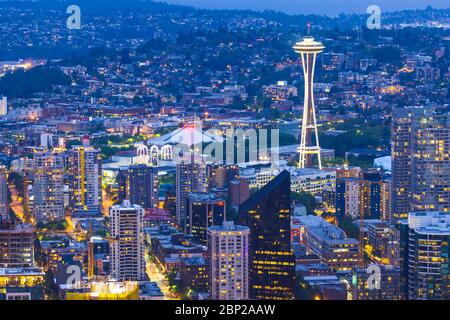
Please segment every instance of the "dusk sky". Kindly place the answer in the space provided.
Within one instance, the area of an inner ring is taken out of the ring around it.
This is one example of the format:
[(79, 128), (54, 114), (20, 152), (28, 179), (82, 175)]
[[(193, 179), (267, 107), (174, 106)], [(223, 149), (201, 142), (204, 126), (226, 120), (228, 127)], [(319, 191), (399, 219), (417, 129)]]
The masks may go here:
[(267, 0), (166, 0), (165, 2), (177, 4), (184, 4), (202, 8), (215, 9), (252, 9), (256, 10), (271, 9), (285, 12), (293, 14), (297, 13), (310, 14), (319, 14), (336, 15), (342, 12), (348, 13), (353, 12), (364, 13), (369, 5), (375, 4), (380, 6), (382, 10), (391, 11), (409, 9), (422, 9), (428, 6), (432, 6), (436, 8), (446, 8), (450, 7), (450, 0)]

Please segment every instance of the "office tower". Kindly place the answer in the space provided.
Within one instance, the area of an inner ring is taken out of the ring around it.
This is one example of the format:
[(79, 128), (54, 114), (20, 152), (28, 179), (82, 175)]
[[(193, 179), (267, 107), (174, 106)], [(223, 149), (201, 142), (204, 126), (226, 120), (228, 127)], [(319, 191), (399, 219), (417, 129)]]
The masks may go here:
[(89, 145), (88, 139), (83, 139), (83, 146), (74, 146), (69, 150), (68, 157), (69, 189), (70, 194), (69, 205), (72, 213), (81, 214), (97, 215), (101, 213), (102, 209), (102, 163), (100, 151)]
[(115, 205), (111, 207), (109, 211), (110, 217), (110, 235), (113, 240), (111, 244), (111, 274), (113, 278), (123, 282), (129, 280), (134, 281), (146, 280), (145, 270), (143, 228), (143, 222), (144, 210), (141, 206), (131, 204), (127, 199), (120, 205)]
[(157, 169), (144, 165), (135, 165), (125, 168), (121, 168), (118, 175), (119, 193), (119, 201), (128, 200), (132, 203), (140, 205), (145, 209), (148, 209), (156, 207), (158, 202), (158, 190), (159, 186)]
[(48, 152), (45, 148), (40, 150), (36, 150), (33, 156), (34, 163), (33, 168), (34, 179), (32, 193), (34, 197), (33, 210), (35, 218), (39, 222), (46, 222), (56, 220), (62, 220), (65, 218), (64, 205), (64, 194), (63, 190), (64, 182), (64, 171), (65, 165), (64, 153), (57, 149)]
[(0, 218), (0, 268), (20, 268), (33, 267), (34, 263), (34, 229), (32, 225), (24, 224), (16, 224), (10, 220)]
[(450, 280), (449, 257), (450, 225), (450, 213), (446, 212), (434, 212), (411, 212), (408, 217), (408, 222), (402, 224), (401, 239), (402, 274), (406, 285), (405, 292), (407, 299), (412, 300), (446, 300), (450, 299)]
[(432, 108), (415, 107), (393, 109), (392, 136), (392, 216), (394, 221), (407, 218), (408, 211), (424, 211), (429, 210), (450, 211), (450, 118), (449, 113), (439, 114)]
[(186, 203), (188, 219), (186, 226), (187, 234), (192, 234), (196, 240), (203, 244), (207, 244), (207, 228), (213, 226), (222, 225), (226, 218), (226, 209), (225, 200), (210, 193), (189, 193), (187, 197), (187, 205)]
[(320, 257), (321, 261), (327, 264), (334, 270), (350, 270), (357, 266), (360, 261), (358, 257), (359, 249), (359, 245), (358, 240), (347, 237), (346, 233), (335, 225), (329, 223), (322, 218), (317, 216), (300, 216), (296, 218), (303, 227), (303, 230), (300, 235), (306, 248), (307, 253), (316, 255)]
[(250, 282), (249, 295), (250, 299), (260, 299), (277, 300), (294, 298), (295, 266), (295, 257), (291, 250), (290, 236), (290, 173), (285, 170), (265, 186), (254, 194), (239, 207), (239, 216), (243, 225), (250, 227)]
[(4, 218), (8, 217), (9, 209), (8, 193), (7, 172), (6, 167), (2, 166), (0, 166), (0, 220), (2, 216)]
[(0, 116), (4, 116), (7, 115), (8, 111), (7, 101), (7, 97), (6, 96), (2, 96), (0, 100)]
[(176, 169), (176, 215), (177, 221), (186, 234), (187, 230), (187, 214), (186, 203), (188, 194), (194, 192), (207, 192), (206, 167), (203, 163), (193, 162), (182, 162), (177, 164)]
[(234, 225), (233, 221), (223, 222), (223, 226), (215, 226), (208, 228), (209, 269), (210, 277), (210, 296), (212, 300), (247, 300), (249, 297), (249, 235), (250, 229), (244, 226)]
[(245, 179), (240, 179), (238, 180), (234, 180), (230, 181), (229, 186), (229, 194), (230, 202), (232, 206), (238, 206), (240, 205), (249, 198), (250, 194), (248, 181)]
[[(305, 84), (304, 97), (304, 104), (301, 133), (301, 143), (298, 150), (300, 155), (299, 164), (299, 168), (311, 167), (313, 163), (312, 160), (312, 155), (317, 155), (319, 168), (322, 169), (319, 141), (317, 127), (314, 100), (314, 90), (313, 86), (314, 82), (314, 73), (317, 54), (321, 53), (325, 47), (319, 42), (315, 41), (313, 37), (307, 37), (303, 38), (303, 41), (296, 43), (294, 47), (295, 52), (300, 54), (304, 73)], [(315, 139), (315, 143), (313, 145), (313, 138)]]
[(379, 277), (374, 277), (374, 271), (368, 272), (368, 268), (356, 268), (352, 270), (352, 300), (404, 300), (401, 283), (400, 268), (387, 265), (375, 264), (374, 269), (379, 267)]

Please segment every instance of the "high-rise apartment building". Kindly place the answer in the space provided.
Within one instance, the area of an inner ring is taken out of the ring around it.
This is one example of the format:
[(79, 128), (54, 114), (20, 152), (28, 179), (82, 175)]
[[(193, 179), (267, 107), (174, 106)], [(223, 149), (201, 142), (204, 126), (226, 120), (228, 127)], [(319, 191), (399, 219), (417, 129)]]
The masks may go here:
[(158, 202), (158, 189), (159, 185), (158, 178), (158, 172), (155, 168), (143, 165), (135, 165), (120, 169), (118, 176), (119, 192), (119, 201), (128, 200), (133, 204), (137, 204), (146, 209), (148, 209), (156, 207)]
[(240, 226), (228, 221), (223, 223), (223, 226), (215, 226), (208, 228), (209, 269), (210, 277), (210, 296), (212, 300), (245, 300), (249, 298), (249, 228), (244, 226)]
[(187, 233), (193, 235), (194, 239), (201, 243), (206, 245), (208, 241), (207, 236), (207, 231), (208, 227), (222, 225), (226, 218), (226, 207), (225, 200), (210, 193), (189, 193), (187, 199), (187, 211), (188, 218), (186, 226)]
[(339, 220), (346, 216), (350, 216), (353, 218), (363, 217), (373, 219), (381, 219), (387, 221), (390, 219), (390, 181), (384, 178), (380, 172), (375, 170), (360, 172), (359, 178), (341, 178), (336, 180), (336, 215)]
[(0, 218), (2, 217), (6, 218), (8, 216), (9, 210), (8, 192), (7, 173), (6, 167), (2, 166), (0, 166)]
[(140, 206), (131, 204), (127, 199), (120, 205), (115, 205), (111, 207), (109, 211), (110, 219), (110, 235), (113, 240), (111, 244), (111, 274), (113, 278), (122, 281), (138, 281), (146, 279), (145, 270), (144, 249), (143, 226), (144, 209)]
[(38, 222), (45, 222), (57, 220), (62, 220), (65, 218), (64, 205), (64, 190), (63, 192), (64, 180), (65, 158), (63, 151), (56, 149), (50, 151), (43, 149), (39, 149), (34, 152), (33, 159), (33, 173), (34, 177), (32, 193), (34, 197), (33, 208), (34, 216)]
[(72, 212), (76, 214), (82, 214), (97, 215), (101, 213), (102, 207), (102, 161), (100, 151), (89, 145), (89, 142), (85, 139), (82, 146), (74, 146), (69, 150), (68, 155), (69, 192), (70, 192), (69, 206)]
[(405, 286), (405, 294), (408, 300), (448, 300), (450, 297), (450, 279), (449, 256), (450, 226), (450, 214), (447, 212), (410, 212), (407, 223), (402, 224), (401, 241), (402, 273)]
[(392, 215), (394, 221), (407, 218), (408, 212), (415, 211), (437, 210), (446, 212), (450, 211), (450, 113), (439, 114), (435, 109), (422, 107), (408, 107), (393, 109), (392, 134)]
[(184, 231), (187, 232), (187, 219), (188, 219), (186, 206), (187, 198), (187, 194), (195, 192), (207, 192), (206, 165), (204, 164), (193, 161), (191, 162), (182, 162), (177, 164), (176, 169), (176, 217), (178, 223)]
[(250, 288), (249, 295), (250, 299), (277, 300), (286, 300), (294, 298), (295, 267), (295, 257), (291, 249), (290, 232), (290, 175), (289, 171), (283, 171), (274, 179), (254, 194), (239, 207), (239, 216), (243, 225), (250, 227)]

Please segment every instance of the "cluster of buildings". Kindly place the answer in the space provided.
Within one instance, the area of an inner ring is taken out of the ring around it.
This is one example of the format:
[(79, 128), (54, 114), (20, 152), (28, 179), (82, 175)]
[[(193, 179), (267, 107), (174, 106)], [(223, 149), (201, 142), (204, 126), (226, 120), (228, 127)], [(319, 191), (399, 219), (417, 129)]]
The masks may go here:
[[(214, 11), (188, 16), (178, 12), (140, 14), (129, 12), (121, 18), (137, 23), (148, 20), (153, 40), (135, 39), (110, 39), (108, 25), (121, 29), (116, 16), (106, 24), (100, 15), (76, 37), (64, 34), (57, 41), (80, 46), (84, 37), (104, 45), (106, 50), (130, 48), (119, 55), (104, 55), (89, 67), (71, 59), (56, 66), (46, 60), (0, 61), (0, 81), (18, 70), (52, 70), (69, 80), (70, 85), (56, 83), (46, 92), (33, 92), (30, 97), (0, 96), (0, 300), (60, 299), (73, 300), (160, 300), (164, 299), (267, 300), (315, 299), (320, 300), (447, 300), (450, 292), (448, 259), (450, 228), (450, 136), (448, 36), (436, 40), (429, 30), (421, 30), (421, 37), (434, 45), (425, 52), (394, 37), (373, 34), (365, 40), (363, 30), (339, 33), (333, 41), (326, 37), (331, 21), (325, 21), (321, 41), (308, 36), (295, 44), (281, 36), (290, 23), (249, 13), (230, 18), (228, 29), (222, 30)], [(5, 50), (12, 51), (16, 45), (48, 44), (45, 36), (39, 32), (31, 39), (19, 37), (14, 45), (6, 41)], [(241, 142), (226, 137), (228, 130), (248, 132)], [(168, 15), (173, 23), (184, 26), (178, 34), (165, 30)], [(237, 152), (220, 158), (220, 149), (230, 143)], [(371, 127), (382, 127), (383, 137), (369, 137)], [(263, 134), (270, 132), (270, 145), (260, 149)], [(208, 31), (189, 31), (188, 26), (198, 26), (200, 20)], [(256, 157), (250, 149), (255, 140), (258, 147)], [(360, 138), (369, 141), (365, 147), (354, 141)], [(214, 156), (203, 153), (214, 145)], [(301, 56), (293, 59), (293, 50)]]

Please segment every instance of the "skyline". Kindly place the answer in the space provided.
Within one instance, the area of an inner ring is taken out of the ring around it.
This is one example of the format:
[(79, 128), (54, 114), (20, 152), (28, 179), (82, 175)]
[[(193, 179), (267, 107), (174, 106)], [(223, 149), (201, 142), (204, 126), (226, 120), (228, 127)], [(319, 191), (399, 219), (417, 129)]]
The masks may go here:
[[(32, 0), (0, 2), (0, 178), (0, 305), (3, 300), (122, 300), (157, 301), (169, 319), (185, 319), (178, 316), (276, 315), (276, 320), (294, 300), (450, 300), (450, 42), (450, 9), (407, 10), (381, 13), (345, 14), (334, 17), (314, 15), (290, 15), (275, 11), (207, 10), (146, 0)], [(325, 11), (330, 0), (317, 0), (316, 6), (297, 0), (309, 10), (320, 7)], [(262, 0), (258, 8), (271, 3)], [(256, 2), (242, 0), (243, 6)], [(169, 304), (162, 300), (179, 300)]]
[(210, 0), (160, 0), (158, 1), (173, 4), (186, 5), (198, 8), (209, 9), (232, 9), (245, 10), (249, 9), (258, 11), (267, 9), (284, 12), (288, 14), (313, 14), (335, 16), (341, 13), (354, 13), (365, 14), (368, 6), (373, 5), (379, 5), (382, 11), (399, 11), (411, 9), (424, 9), (428, 6), (435, 8), (449, 8), (450, 6), (447, 0), (415, 0), (411, 1), (405, 0), (400, 0), (393, 2), (386, 0), (380, 0), (376, 1), (370, 0), (362, 0), (355, 3), (351, 0), (343, 0), (338, 3), (332, 0), (304, 0), (302, 5), (295, 6), (296, 0), (280, 0), (275, 2), (272, 0), (214, 0), (213, 4)]

